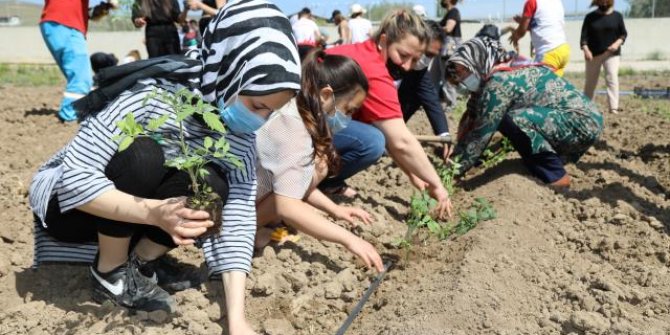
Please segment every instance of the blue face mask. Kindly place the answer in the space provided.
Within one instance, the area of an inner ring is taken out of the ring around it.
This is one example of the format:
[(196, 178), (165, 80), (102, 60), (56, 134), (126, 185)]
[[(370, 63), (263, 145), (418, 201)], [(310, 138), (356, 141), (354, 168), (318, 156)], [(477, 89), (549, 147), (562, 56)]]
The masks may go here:
[(478, 91), (480, 87), (481, 81), (481, 80), (476, 74), (472, 73), (464, 79), (458, 86), (460, 91), (464, 93), (474, 93)]
[(241, 134), (252, 133), (259, 129), (267, 120), (257, 114), (252, 112), (238, 99), (233, 103), (228, 106), (227, 107), (221, 98), (218, 102), (218, 106), (220, 111), (220, 116), (227, 127), (231, 132)]
[(352, 117), (345, 114), (336, 107), (334, 115), (327, 115), (327, 121), (328, 125), (332, 133), (334, 134), (340, 131), (348, 126), (352, 119)]

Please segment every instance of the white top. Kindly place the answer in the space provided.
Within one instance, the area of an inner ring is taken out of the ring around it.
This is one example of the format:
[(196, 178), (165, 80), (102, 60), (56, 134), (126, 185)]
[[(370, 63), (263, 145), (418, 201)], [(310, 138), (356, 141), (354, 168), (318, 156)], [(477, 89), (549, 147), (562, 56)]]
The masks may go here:
[(308, 18), (304, 17), (298, 20), (297, 22), (292, 25), (293, 33), (296, 39), (297, 45), (316, 45), (316, 37), (319, 33), (319, 29), (316, 23), (312, 20)]
[(527, 0), (525, 4), (523, 16), (531, 18), (529, 27), (531, 35), (532, 44), (535, 49), (537, 58), (539, 59), (543, 58), (544, 54), (561, 45), (567, 42), (564, 27), (564, 10), (562, 1), (552, 0)]
[(295, 199), (303, 199), (312, 181), (314, 173), (314, 163), (312, 157), (314, 149), (312, 140), (298, 111), (296, 100), (292, 99), (289, 103), (275, 112), (265, 124), (256, 132), (257, 160), (257, 200), (264, 199), (270, 192)]
[(370, 38), (370, 34), (372, 29), (372, 23), (368, 20), (359, 16), (359, 17), (349, 20), (349, 25), (351, 32), (352, 39), (351, 43), (357, 43), (366, 41)]

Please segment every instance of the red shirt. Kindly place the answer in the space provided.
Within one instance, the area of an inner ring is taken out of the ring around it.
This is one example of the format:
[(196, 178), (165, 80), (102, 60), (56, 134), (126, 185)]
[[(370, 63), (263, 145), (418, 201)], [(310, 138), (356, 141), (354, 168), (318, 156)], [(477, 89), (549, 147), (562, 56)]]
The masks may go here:
[(359, 64), (369, 83), (369, 89), (368, 94), (359, 111), (353, 115), (354, 119), (368, 124), (377, 121), (399, 118), (403, 117), (398, 97), (398, 92), (393, 80), (388, 71), (384, 60), (374, 40), (370, 39), (364, 42), (340, 46), (325, 50), (329, 54), (346, 56), (353, 59)]
[(54, 22), (77, 30), (86, 36), (88, 21), (88, 0), (45, 0), (45, 5), (42, 12), (40, 23), (45, 22)]

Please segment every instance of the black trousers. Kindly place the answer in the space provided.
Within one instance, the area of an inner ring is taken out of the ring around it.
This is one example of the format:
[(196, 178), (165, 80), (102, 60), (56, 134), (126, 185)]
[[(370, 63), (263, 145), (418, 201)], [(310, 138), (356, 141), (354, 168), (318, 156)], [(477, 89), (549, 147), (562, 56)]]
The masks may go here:
[(157, 24), (155, 25), (147, 25), (145, 29), (145, 40), (149, 58), (158, 57), (168, 55), (181, 54), (181, 45), (176, 27), (172, 24)]
[[(114, 155), (105, 169), (105, 174), (114, 184), (117, 189), (126, 193), (143, 198), (160, 199), (191, 195), (190, 180), (187, 173), (163, 166), (165, 161), (162, 149), (154, 140), (146, 138), (138, 138), (130, 147), (123, 151)], [(62, 213), (55, 197), (50, 200), (45, 221), (47, 226), (47, 232), (58, 240), (77, 243), (97, 241), (99, 233), (113, 237), (132, 237), (133, 241), (137, 241), (142, 237), (146, 237), (152, 241), (171, 248), (176, 247), (169, 234), (156, 226), (121, 222), (103, 218), (75, 209)], [(206, 181), (225, 203), (228, 196), (228, 185), (226, 177), (220, 169), (213, 166), (207, 166), (209, 173)]]

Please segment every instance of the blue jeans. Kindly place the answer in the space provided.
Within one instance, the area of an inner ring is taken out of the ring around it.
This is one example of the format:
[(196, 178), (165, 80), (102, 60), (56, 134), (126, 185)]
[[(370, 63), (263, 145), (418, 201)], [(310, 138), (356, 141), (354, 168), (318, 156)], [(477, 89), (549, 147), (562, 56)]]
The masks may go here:
[(92, 76), (86, 41), (84, 36), (80, 31), (54, 22), (44, 22), (40, 24), (40, 29), (44, 40), (55, 61), (66, 78), (67, 82), (63, 99), (61, 103), (58, 117), (64, 121), (73, 121), (77, 119), (76, 113), (71, 103), (89, 93), (92, 85)]
[(337, 188), (345, 185), (345, 180), (372, 165), (380, 159), (384, 152), (385, 148), (385, 139), (383, 133), (374, 126), (356, 121), (351, 121), (348, 126), (334, 135), (333, 142), (337, 152), (340, 156), (341, 164), (337, 175), (324, 180), (319, 186), (321, 188)]
[(421, 106), (426, 113), (432, 128), (435, 135), (441, 135), (449, 132), (447, 119), (440, 102), (439, 93), (432, 80), (431, 74), (424, 70), (419, 71), (410, 71), (408, 75), (404, 78), (399, 88), (398, 94), (405, 123), (415, 114)]

